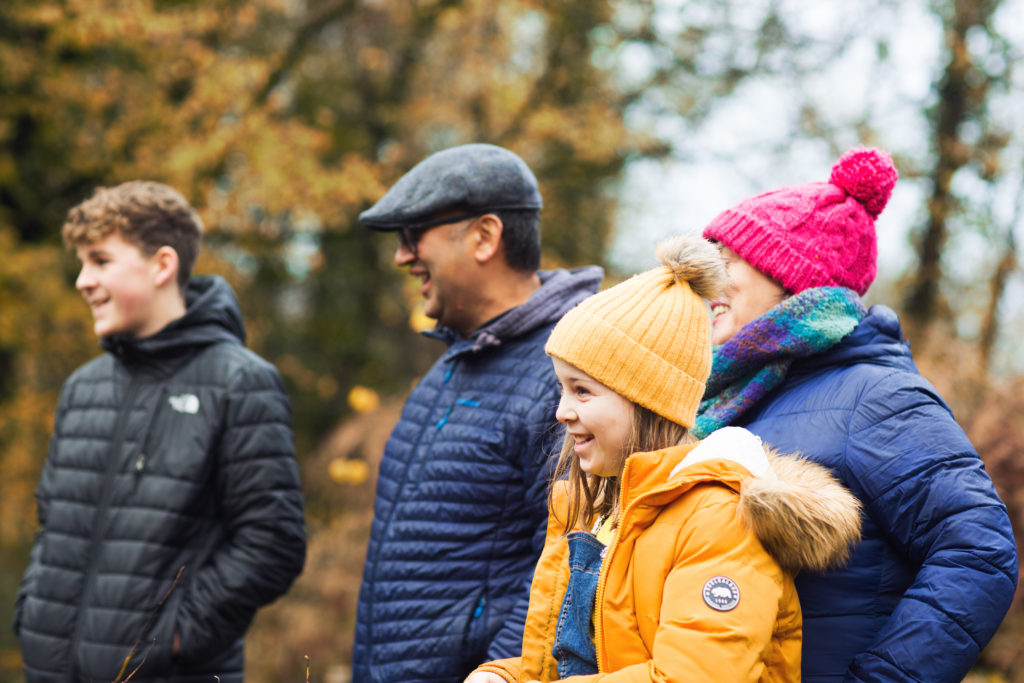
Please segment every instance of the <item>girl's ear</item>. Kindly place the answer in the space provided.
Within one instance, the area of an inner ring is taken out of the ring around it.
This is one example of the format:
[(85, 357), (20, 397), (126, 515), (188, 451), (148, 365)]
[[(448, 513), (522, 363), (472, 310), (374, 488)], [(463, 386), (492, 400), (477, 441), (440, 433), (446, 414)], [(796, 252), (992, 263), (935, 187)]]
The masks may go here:
[(155, 266), (154, 281), (157, 287), (163, 287), (166, 283), (170, 281), (177, 287), (176, 280), (179, 268), (179, 259), (176, 250), (169, 246), (162, 246), (156, 252), (153, 257), (153, 262)]

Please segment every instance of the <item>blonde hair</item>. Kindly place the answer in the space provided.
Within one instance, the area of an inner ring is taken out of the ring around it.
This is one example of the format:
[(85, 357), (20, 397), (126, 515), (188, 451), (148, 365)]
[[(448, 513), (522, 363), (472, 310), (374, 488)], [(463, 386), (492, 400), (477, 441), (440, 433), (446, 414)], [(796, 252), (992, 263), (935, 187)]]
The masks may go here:
[[(551, 484), (563, 478), (567, 480), (568, 495), (567, 519), (563, 520), (566, 533), (577, 528), (590, 528), (598, 518), (610, 517), (614, 524), (618, 522), (620, 490), (619, 481), (628, 456), (633, 453), (657, 450), (696, 441), (687, 428), (636, 403), (632, 403), (632, 420), (630, 436), (616, 464), (616, 476), (604, 477), (588, 474), (580, 468), (579, 461), (574, 452), (574, 439), (566, 433)], [(552, 504), (553, 485), (549, 490), (549, 509), (557, 513)]]

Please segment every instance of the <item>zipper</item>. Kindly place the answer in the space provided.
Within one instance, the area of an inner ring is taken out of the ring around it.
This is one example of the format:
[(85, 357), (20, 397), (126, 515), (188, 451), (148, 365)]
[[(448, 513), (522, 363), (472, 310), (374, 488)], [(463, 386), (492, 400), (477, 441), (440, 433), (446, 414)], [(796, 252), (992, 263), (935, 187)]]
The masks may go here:
[(86, 574), (74, 630), (70, 641), (71, 663), (71, 671), (70, 680), (75, 680), (78, 674), (76, 654), (82, 634), (85, 613), (93, 586), (95, 582), (99, 551), (97, 547), (105, 529), (108, 510), (113, 493), (111, 484), (118, 468), (120, 451), (124, 440), (126, 423), (131, 413), (140, 382), (132, 378), (127, 388), (121, 410), (118, 415), (112, 440), (99, 503), (94, 515), (92, 536), (90, 543)]
[[(611, 541), (606, 548), (600, 571), (595, 601), (596, 606), (595, 631), (595, 646), (599, 673), (606, 673), (606, 663), (602, 660), (605, 656), (603, 624), (603, 601), (609, 568), (629, 514), (639, 502), (672, 486), (658, 486), (633, 499), (622, 512)], [(625, 483), (628, 479), (631, 463), (628, 458), (620, 477), (620, 500), (625, 498)]]
[(603, 610), (603, 602), (609, 567), (619, 540), (629, 507), (622, 514), (616, 527), (612, 540), (606, 548), (600, 571), (596, 594), (595, 641), (599, 674), (605, 672), (605, 666), (602, 660), (604, 653)]
[(135, 459), (132, 469), (134, 474), (133, 481), (133, 490), (137, 490), (139, 482), (146, 467), (147, 455), (145, 452), (145, 445), (154, 419), (163, 404), (167, 391), (167, 387), (163, 386), (160, 390), (158, 397), (148, 415), (144, 424), (144, 428), (140, 434), (139, 454)]
[(482, 615), (484, 608), (486, 604), (486, 600), (484, 596), (481, 596), (478, 601), (476, 606), (473, 612), (472, 619), (478, 619)]

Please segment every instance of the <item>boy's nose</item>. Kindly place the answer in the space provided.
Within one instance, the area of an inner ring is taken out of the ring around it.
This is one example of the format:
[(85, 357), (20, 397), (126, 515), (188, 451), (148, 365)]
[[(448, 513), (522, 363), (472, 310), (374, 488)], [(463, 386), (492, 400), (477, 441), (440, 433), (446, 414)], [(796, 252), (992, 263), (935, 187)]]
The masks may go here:
[(76, 279), (75, 284), (77, 290), (82, 291), (93, 288), (96, 284), (95, 279), (87, 267), (82, 267)]

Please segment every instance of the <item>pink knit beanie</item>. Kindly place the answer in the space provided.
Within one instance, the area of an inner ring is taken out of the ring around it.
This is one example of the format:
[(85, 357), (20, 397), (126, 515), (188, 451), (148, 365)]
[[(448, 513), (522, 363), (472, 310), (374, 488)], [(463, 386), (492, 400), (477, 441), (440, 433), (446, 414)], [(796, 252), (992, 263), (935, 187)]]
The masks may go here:
[(846, 152), (833, 167), (829, 181), (785, 187), (747, 199), (713, 219), (703, 232), (703, 237), (717, 241), (730, 248), (749, 264), (770, 277), (794, 294), (809, 288), (828, 286), (847, 287), (863, 295), (875, 278), (877, 270), (877, 249), (874, 222), (888, 201), (898, 176), (891, 158), (886, 152), (872, 148), (857, 148)]

